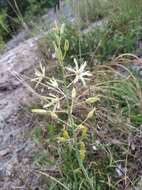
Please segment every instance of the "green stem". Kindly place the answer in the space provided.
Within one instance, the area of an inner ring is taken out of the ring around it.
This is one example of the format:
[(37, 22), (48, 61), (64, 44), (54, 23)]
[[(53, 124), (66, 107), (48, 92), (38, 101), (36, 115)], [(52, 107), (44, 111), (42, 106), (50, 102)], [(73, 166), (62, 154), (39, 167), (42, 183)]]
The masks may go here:
[(68, 94), (67, 82), (65, 73), (64, 62), (62, 62), (64, 61), (60, 62), (61, 69), (63, 77), (64, 85), (64, 92), (66, 96), (67, 105), (68, 109), (68, 121), (70, 122), (72, 119), (72, 115), (70, 109), (70, 105), (69, 101)]
[(94, 186), (91, 179), (90, 179), (86, 170), (81, 160), (80, 159), (77, 146), (76, 147), (76, 154), (79, 165), (82, 171), (90, 186), (91, 190), (94, 190)]

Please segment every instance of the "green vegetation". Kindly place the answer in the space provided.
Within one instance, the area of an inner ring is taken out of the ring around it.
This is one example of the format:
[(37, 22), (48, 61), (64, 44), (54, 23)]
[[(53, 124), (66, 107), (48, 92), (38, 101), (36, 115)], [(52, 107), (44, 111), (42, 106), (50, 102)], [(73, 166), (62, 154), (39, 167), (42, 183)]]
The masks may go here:
[[(141, 156), (139, 152), (139, 133), (142, 122), (142, 83), (138, 76), (129, 68), (131, 63), (137, 64), (141, 61), (135, 56), (127, 53), (132, 53), (137, 50), (137, 45), (142, 37), (142, 27), (141, 22), (142, 14), (141, 10), (142, 6), (139, 0), (137, 2), (131, 0), (121, 1), (123, 0), (93, 1), (90, 0), (79, 3), (75, 11), (79, 11), (77, 15), (77, 23), (74, 25), (62, 25), (61, 28), (55, 27), (55, 31), (42, 38), (39, 42), (39, 49), (44, 61), (45, 66), (41, 65), (39, 69), (35, 71), (36, 78), (33, 80), (37, 88), (42, 89), (41, 98), (41, 106), (33, 109), (32, 112), (37, 114), (42, 115), (43, 127), (36, 127), (34, 134), (34, 139), (36, 143), (43, 147), (35, 159), (36, 164), (43, 168), (46, 166), (52, 169), (45, 171), (37, 171), (43, 178), (43, 183), (46, 183), (50, 189), (58, 190), (62, 189), (73, 190), (105, 190), (134, 189), (139, 187), (140, 177), (139, 168), (141, 164)], [(88, 33), (80, 31), (81, 28), (100, 18), (106, 18), (106, 23), (102, 26), (92, 28)], [(48, 74), (50, 55), (55, 52), (57, 63), (54, 69), (55, 74)]]
[[(31, 111), (40, 119), (33, 132), (33, 138), (35, 142), (40, 147), (38, 152), (34, 155), (33, 160), (40, 169), (36, 171), (41, 177), (41, 183), (46, 184), (49, 190), (110, 190), (135, 189), (140, 188), (141, 174), (141, 149), (142, 101), (142, 83), (140, 77), (130, 69), (130, 64), (139, 64), (141, 60), (133, 54), (142, 38), (142, 26), (141, 22), (142, 16), (142, 5), (140, 0), (83, 0), (75, 2), (76, 7), (73, 5), (76, 16), (76, 21), (73, 25), (69, 24), (56, 25), (53, 31), (39, 40), (39, 49), (43, 61), (35, 71), (35, 77), (31, 80), (41, 100), (41, 104), (34, 106)], [(28, 0), (28, 5), (25, 6), (25, 11), (20, 13), (18, 18), (22, 23), (29, 15), (31, 16), (39, 14), (39, 10), (46, 8), (44, 2), (38, 2), (34, 0)], [(6, 12), (2, 11), (0, 19), (0, 22), (3, 27), (1, 33), (2, 37), (1, 42), (5, 38), (3, 30), (9, 31), (10, 29), (6, 19)], [(93, 27), (87, 33), (84, 29), (92, 23), (101, 19), (104, 21), (104, 25)], [(52, 6), (51, 1), (48, 1), (48, 7)], [(52, 62), (52, 73), (50, 67)]]
[(80, 1), (76, 1), (78, 2), (78, 6), (76, 6), (76, 2), (74, 2), (74, 8), (77, 18), (79, 15), (79, 19), (80, 21), (83, 25), (87, 25), (90, 24), (90, 23), (98, 20), (103, 18), (108, 15), (109, 10), (110, 6), (111, 3), (112, 5), (112, 2), (103, 0), (94, 0), (96, 1), (90, 0), (84, 0)]
[[(140, 178), (139, 169), (141, 161), (137, 141), (139, 129), (142, 123), (142, 84), (139, 78), (129, 67), (131, 62), (139, 63), (139, 59), (133, 55), (127, 53), (132, 53), (137, 50), (137, 45), (142, 37), (142, 28), (141, 21), (142, 15), (141, 10), (142, 6), (139, 0), (137, 2), (129, 0), (123, 1), (121, 0), (111, 1), (90, 0), (79, 3), (79, 9), (74, 9), (79, 12), (75, 25), (62, 25), (61, 28), (55, 27), (55, 31), (40, 39), (39, 44), (39, 50), (46, 66), (40, 65), (40, 69), (35, 72), (36, 78), (32, 80), (36, 83), (36, 88), (42, 89), (41, 97), (42, 103), (39, 107), (32, 109), (32, 112), (42, 115), (43, 127), (36, 127), (34, 134), (34, 139), (40, 146), (44, 147), (35, 158), (36, 164), (43, 168), (46, 166), (52, 169), (46, 171), (37, 171), (43, 178), (43, 183), (46, 183), (50, 189), (58, 190), (62, 189), (73, 190), (106, 190), (133, 189), (139, 186)], [(99, 18), (105, 18), (106, 22), (103, 26), (95, 27), (88, 32), (83, 32), (79, 30)], [(49, 74), (46, 67), (50, 67), (50, 55), (55, 52), (57, 63), (54, 69), (55, 74)], [(122, 57), (118, 55), (125, 53)], [(105, 9), (104, 13), (101, 8)]]
[[(88, 64), (94, 65), (94, 62), (101, 63), (105, 62), (120, 54), (130, 52), (134, 52), (137, 48), (137, 44), (142, 38), (142, 27), (141, 23), (142, 13), (141, 11), (142, 5), (139, 0), (135, 3), (134, 1), (128, 0), (124, 2), (120, 0), (114, 1), (108, 0), (104, 5), (108, 11), (106, 18), (105, 16), (106, 23), (104, 23), (104, 26), (100, 26), (95, 28), (90, 29), (91, 32), (83, 33), (79, 30), (82, 26), (82, 22), (80, 24), (80, 15), (75, 25), (71, 26), (72, 25), (67, 25), (64, 34), (64, 39), (68, 39), (70, 46), (70, 48), (66, 58), (68, 63), (72, 62), (71, 58), (74, 57), (83, 59), (88, 60)], [(39, 43), (39, 48), (42, 54), (47, 56), (48, 48), (53, 49), (52, 41), (54, 41), (54, 36), (51, 34), (42, 39)], [(96, 6), (99, 5), (98, 1), (91, 1), (94, 2), (96, 9), (98, 10), (100, 9)], [(92, 14), (96, 11), (90, 10), (90, 14), (92, 11)], [(83, 16), (84, 19), (87, 17), (84, 14)], [(86, 25), (86, 20), (82, 21)], [(86, 12), (84, 9), (82, 11)], [(89, 1), (85, 1), (89, 3)], [(99, 1), (103, 3), (103, 1)], [(89, 23), (92, 21), (91, 19)]]
[(78, 3), (78, 7), (74, 1), (74, 8), (77, 16), (79, 16), (78, 21), (79, 19), (81, 23), (87, 24), (97, 20), (101, 18), (107, 17), (112, 20), (113, 20), (115, 25), (118, 24), (122, 25), (123, 24), (128, 22), (126, 21), (130, 21), (136, 19), (141, 15), (141, 11), (140, 11), (142, 6), (140, 0), (133, 1), (129, 0), (126, 0), (125, 2), (122, 0), (114, 0), (116, 1), (110, 0), (87, 0), (83, 0), (81, 1), (77, 1)]
[[(82, 35), (83, 34), (78, 33), (74, 27), (67, 26), (66, 30), (65, 28), (64, 38), (69, 40), (70, 46), (70, 50), (67, 54), (66, 61), (68, 64), (72, 62), (72, 57), (81, 58), (88, 61), (88, 63), (90, 66), (94, 65), (94, 62), (99, 63), (103, 63), (107, 61), (120, 54), (135, 51), (137, 48), (137, 43), (142, 37), (142, 26), (138, 25), (136, 24), (138, 23), (132, 23), (129, 25), (127, 25), (127, 31), (120, 31), (119, 29), (115, 29), (115, 30), (108, 25), (106, 27), (102, 28), (98, 28), (87, 33)], [(48, 57), (48, 50), (49, 46), (52, 50), (53, 48), (52, 41), (54, 40), (54, 36), (51, 34), (46, 37), (42, 37), (44, 38), (39, 42), (39, 49), (42, 55)], [(45, 61), (47, 60), (46, 58)]]
[(16, 34), (19, 29), (23, 27), (26, 27), (26, 23), (27, 23), (32, 20), (35, 16), (42, 15), (47, 11), (47, 8), (50, 8), (54, 6), (56, 2), (56, 0), (38, 0), (40, 1), (34, 0), (22, 0), (24, 1), (18, 0), (14, 0), (4, 1), (0, 0), (0, 47), (3, 47), (5, 41), (6, 43), (12, 36)]
[(6, 24), (5, 26), (6, 20), (6, 12), (3, 10), (0, 15), (0, 49), (3, 47), (4, 43), (4, 39), (6, 38), (6, 34), (8, 30), (8, 26)]
[[(141, 108), (142, 104), (142, 87), (140, 81), (128, 68), (122, 65), (132, 61), (131, 56), (121, 57), (114, 60), (112, 64), (107, 64), (95, 67), (92, 72), (86, 70), (87, 63), (74, 58), (72, 66), (66, 66), (70, 49), (70, 45), (69, 41), (65, 36), (66, 29), (63, 24), (59, 29), (56, 25), (53, 44), (57, 60), (58, 75), (56, 71), (56, 78), (52, 75), (46, 74), (46, 66), (40, 65), (40, 68), (35, 70), (35, 78), (31, 81), (35, 82), (36, 88), (42, 89), (41, 97), (42, 103), (40, 107), (32, 109), (32, 113), (41, 114), (44, 122), (44, 127), (36, 128), (34, 134), (34, 140), (43, 148), (35, 159), (35, 162), (41, 167), (50, 167), (51, 169), (47, 171), (37, 171), (37, 173), (44, 177), (43, 181), (50, 189), (61, 190), (59, 189), (76, 190), (80, 189), (85, 190), (96, 189), (101, 190), (110, 189), (124, 189), (128, 187), (137, 187), (140, 177), (137, 172), (140, 162), (135, 162), (136, 149), (133, 153), (131, 144), (135, 141), (135, 134), (142, 121), (142, 112)], [(132, 176), (132, 164), (136, 169)], [(118, 65), (122, 70), (120, 73), (117, 69)], [(139, 160), (140, 155), (136, 158)], [(139, 58), (135, 61), (139, 62)]]

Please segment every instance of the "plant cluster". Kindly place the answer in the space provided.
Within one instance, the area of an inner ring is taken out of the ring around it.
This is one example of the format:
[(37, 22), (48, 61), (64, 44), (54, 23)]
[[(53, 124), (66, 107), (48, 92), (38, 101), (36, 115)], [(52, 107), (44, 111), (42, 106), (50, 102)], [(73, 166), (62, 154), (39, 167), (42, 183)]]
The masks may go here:
[[(98, 190), (105, 189), (126, 189), (130, 187), (135, 188), (140, 181), (139, 168), (141, 162), (140, 155), (137, 154), (137, 145), (134, 141), (135, 134), (141, 123), (142, 105), (142, 94), (141, 85), (138, 79), (125, 67), (121, 64), (131, 61), (127, 59), (116, 59), (113, 65), (106, 65), (98, 66), (90, 73), (87, 62), (75, 58), (71, 67), (65, 64), (70, 48), (70, 42), (65, 36), (66, 27), (63, 24), (60, 29), (57, 25), (55, 28), (53, 45), (57, 61), (58, 75), (56, 72), (56, 79), (54, 76), (50, 77), (46, 72), (46, 66), (40, 64), (40, 68), (35, 70), (35, 78), (31, 80), (35, 82), (36, 88), (41, 88), (41, 106), (37, 108), (32, 109), (32, 112), (43, 115), (47, 124), (43, 127), (39, 128), (37, 127), (34, 133), (34, 140), (43, 147), (40, 153), (34, 161), (44, 170), (38, 170), (37, 173), (45, 177), (44, 182), (48, 185), (49, 189), (86, 190), (94, 189)], [(125, 71), (124, 74), (116, 69), (118, 66)], [(132, 164), (137, 169), (132, 173)], [(139, 162), (135, 161), (137, 155)], [(48, 169), (49, 165), (51, 169)]]
[[(91, 29), (93, 30), (89, 32), (84, 34), (85, 33), (78, 32), (74, 26), (71, 26), (67, 25), (63, 37), (63, 39), (68, 39), (70, 46), (65, 59), (66, 64), (72, 64), (72, 59), (75, 58), (85, 60), (87, 60), (89, 65), (91, 68), (95, 65), (97, 64), (101, 64), (111, 60), (120, 54), (131, 52), (135, 52), (138, 47), (138, 43), (141, 42), (142, 34), (142, 29), (141, 25), (135, 22), (133, 23), (128, 24), (126, 30), (121, 31), (121, 29), (114, 29), (111, 25), (110, 23), (107, 25), (101, 28)], [(50, 54), (48, 50), (51, 49), (53, 52), (54, 48), (52, 42), (53, 40), (54, 42), (54, 35), (51, 33), (39, 40), (39, 50), (45, 62), (48, 60), (49, 54)], [(63, 50), (64, 43), (61, 42), (61, 47)]]
[[(63, 38), (68, 40), (70, 44), (69, 50), (67, 53), (65, 62), (66, 62), (71, 65), (73, 57), (79, 59), (87, 60), (91, 67), (97, 63), (104, 63), (109, 60), (114, 59), (112, 58), (121, 54), (130, 52), (134, 52), (138, 47), (139, 42), (141, 42), (142, 34), (141, 18), (142, 18), (141, 8), (142, 8), (141, 1), (137, 0), (137, 4), (134, 0), (126, 0), (125, 2), (120, 0), (114, 1), (109, 0), (104, 2), (100, 2), (106, 7), (102, 10), (108, 10), (105, 18), (106, 22), (102, 22), (102, 26), (92, 28), (86, 33), (81, 30), (82, 26), (82, 21), (80, 24), (80, 10), (79, 10), (77, 22), (75, 25), (68, 24), (65, 30)], [(48, 55), (48, 48), (54, 49), (52, 42), (54, 39), (54, 35), (51, 34), (44, 37), (39, 43), (39, 49), (44, 58), (45, 55), (45, 62)], [(99, 10), (99, 3), (96, 1), (91, 1), (95, 3), (96, 10)], [(91, 6), (89, 1), (83, 1), (89, 4), (88, 10), (91, 12), (90, 8)], [(81, 4), (75, 7), (81, 8)], [(87, 17), (83, 15), (84, 20)], [(64, 47), (64, 42), (61, 46)], [(85, 9), (84, 12), (85, 14)]]

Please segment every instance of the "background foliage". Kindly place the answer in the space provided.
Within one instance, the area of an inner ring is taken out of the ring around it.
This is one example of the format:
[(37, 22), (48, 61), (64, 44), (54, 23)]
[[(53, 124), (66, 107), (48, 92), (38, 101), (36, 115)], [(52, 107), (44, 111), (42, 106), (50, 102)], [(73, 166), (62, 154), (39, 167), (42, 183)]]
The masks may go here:
[(2, 44), (10, 38), (11, 38), (12, 35), (16, 33), (23, 23), (23, 20), (28, 21), (34, 16), (35, 16), (39, 14), (43, 14), (46, 9), (52, 7), (56, 4), (56, 0), (21, 0), (0, 0), (0, 44), (1, 44), (0, 46), (2, 46)]

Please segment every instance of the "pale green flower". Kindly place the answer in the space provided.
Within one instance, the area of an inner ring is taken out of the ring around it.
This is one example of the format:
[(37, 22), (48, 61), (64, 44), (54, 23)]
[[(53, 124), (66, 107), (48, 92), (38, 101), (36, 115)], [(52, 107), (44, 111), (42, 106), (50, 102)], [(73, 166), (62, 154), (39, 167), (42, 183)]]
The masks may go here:
[(53, 111), (57, 111), (55, 110), (60, 109), (60, 98), (59, 97), (54, 95), (55, 94), (49, 94), (49, 96), (47, 98), (49, 102), (49, 103), (46, 104), (42, 107), (46, 109), (52, 107), (53, 107)]
[(58, 88), (59, 86), (57, 81), (53, 76), (50, 80), (49, 78), (50, 84), (51, 86), (55, 88)]
[(59, 83), (62, 83), (62, 81), (58, 80), (53, 77), (48, 79), (50, 80), (46, 82), (46, 84), (49, 90), (52, 90), (58, 94), (62, 94), (60, 95), (65, 96), (64, 92), (62, 90), (59, 86)]
[(76, 59), (74, 59), (75, 66), (74, 68), (68, 67), (66, 68), (67, 70), (68, 71), (74, 75), (75, 75), (75, 78), (73, 82), (76, 83), (80, 81), (83, 83), (83, 86), (86, 86), (86, 81), (90, 79), (88, 78), (92, 76), (92, 75), (90, 71), (85, 71), (86, 65), (87, 67), (87, 63), (86, 61), (79, 67), (78, 63)]
[(35, 75), (36, 77), (30, 81), (36, 82), (36, 87), (38, 87), (38, 85), (42, 82), (46, 75), (45, 71), (45, 67), (41, 65), (43, 64), (40, 63), (40, 67), (38, 71), (38, 69), (35, 69)]

